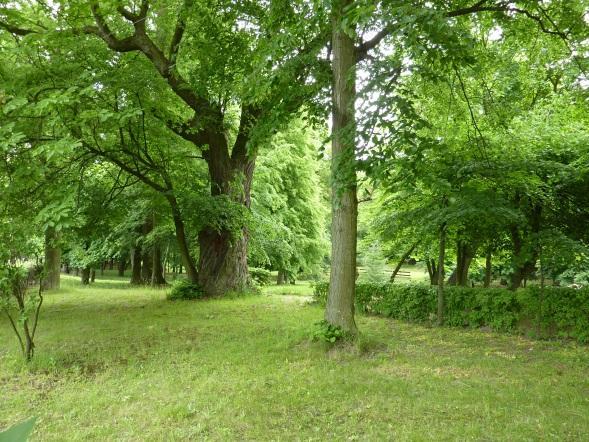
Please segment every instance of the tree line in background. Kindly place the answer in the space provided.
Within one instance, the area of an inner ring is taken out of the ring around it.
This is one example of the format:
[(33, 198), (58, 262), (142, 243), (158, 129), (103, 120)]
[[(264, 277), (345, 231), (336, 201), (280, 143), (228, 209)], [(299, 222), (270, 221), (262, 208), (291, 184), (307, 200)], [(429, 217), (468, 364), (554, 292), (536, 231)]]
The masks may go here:
[[(402, 261), (415, 256), (426, 263), (431, 283), (439, 285), (439, 320), (443, 319), (443, 281), (465, 285), (477, 256), (485, 257), (485, 285), (497, 275), (515, 289), (531, 278), (581, 278), (587, 267), (588, 184), (587, 9), (586, 1), (351, 1), (312, 2), (146, 1), (20, 2), (0, 5), (0, 124), (3, 262), (9, 267), (25, 261), (44, 262), (44, 287), (58, 287), (60, 267), (78, 269), (85, 285), (102, 266), (116, 263), (122, 273), (130, 265), (132, 284), (165, 285), (165, 269), (181, 271), (209, 297), (249, 287), (248, 265), (277, 270), (279, 283), (301, 275), (321, 275), (321, 265), (331, 265), (325, 318), (329, 324), (355, 335), (354, 306), (358, 253)], [(368, 208), (358, 221), (358, 193)], [(449, 258), (455, 258), (451, 275), (444, 272)], [(325, 121), (331, 111), (330, 135)]]

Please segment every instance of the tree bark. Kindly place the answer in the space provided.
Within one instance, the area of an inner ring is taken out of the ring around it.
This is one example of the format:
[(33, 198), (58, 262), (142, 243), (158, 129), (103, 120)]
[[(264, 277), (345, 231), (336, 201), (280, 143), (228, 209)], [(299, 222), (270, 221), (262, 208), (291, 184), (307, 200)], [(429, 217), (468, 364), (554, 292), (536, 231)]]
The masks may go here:
[(61, 253), (61, 249), (59, 245), (60, 235), (55, 229), (54, 227), (48, 227), (45, 232), (45, 277), (43, 281), (44, 289), (58, 289), (60, 285)]
[[(208, 296), (219, 296), (232, 291), (242, 291), (247, 287), (248, 281), (247, 249), (248, 239), (248, 233), (246, 228), (242, 227), (240, 237), (234, 238), (231, 232), (223, 229), (219, 230), (207, 227), (199, 232), (199, 247), (198, 282)], [(255, 161), (249, 158), (245, 152), (241, 155), (235, 155), (230, 158), (226, 154), (226, 146), (221, 146), (216, 149), (208, 149), (207, 156), (210, 176), (212, 177), (211, 190), (212, 197), (225, 195), (235, 202), (249, 208), (250, 204), (250, 193)], [(227, 142), (223, 136), (218, 142)]]
[(405, 252), (399, 261), (392, 274), (390, 278), (390, 282), (393, 283), (395, 279), (396, 276), (400, 270), (403, 264), (411, 254), (417, 246), (419, 242), (415, 242), (417, 243), (412, 244), (410, 248)]
[(444, 281), (444, 268), (446, 241), (446, 223), (443, 223), (440, 229), (439, 254), (438, 265), (438, 275), (437, 298), (437, 323), (441, 326), (444, 322), (445, 304)]
[(352, 335), (357, 335), (357, 328), (354, 317), (355, 286), (356, 274), (357, 210), (355, 141), (355, 102), (356, 94), (355, 87), (356, 75), (355, 71), (356, 55), (354, 41), (349, 34), (354, 34), (356, 29), (344, 28), (343, 18), (346, 10), (353, 2), (352, 0), (335, 0), (332, 6), (332, 82), (332, 149), (331, 172), (332, 221), (331, 225), (332, 245), (330, 283), (325, 316), (326, 321)]
[(286, 283), (286, 278), (285, 271), (281, 270), (278, 270), (277, 279), (277, 285), (282, 285)]
[[(141, 279), (143, 284), (150, 284), (152, 279), (153, 255), (153, 246), (147, 246), (144, 240), (141, 249), (141, 258), (142, 262), (141, 273)], [(152, 215), (149, 215), (144, 222), (142, 226), (142, 234), (144, 238), (151, 233), (154, 227)]]
[(96, 275), (96, 271), (93, 267), (90, 271), (90, 283), (94, 283), (95, 281)]

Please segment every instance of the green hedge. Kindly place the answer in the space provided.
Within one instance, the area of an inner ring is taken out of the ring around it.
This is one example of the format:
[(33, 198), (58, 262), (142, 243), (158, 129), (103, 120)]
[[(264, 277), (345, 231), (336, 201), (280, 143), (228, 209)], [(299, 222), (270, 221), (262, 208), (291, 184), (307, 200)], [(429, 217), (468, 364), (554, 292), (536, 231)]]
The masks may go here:
[[(538, 286), (514, 291), (498, 288), (467, 288), (450, 286), (445, 288), (446, 306), (445, 320), (447, 325), (462, 327), (488, 327), (499, 332), (523, 332), (539, 338), (559, 337), (571, 338), (583, 343), (589, 342), (589, 289), (580, 289), (547, 287), (542, 291)], [(427, 322), (435, 319), (437, 300), (435, 287), (419, 284), (388, 284), (361, 283), (356, 285), (356, 311), (380, 315), (412, 322)], [(320, 304), (325, 305), (328, 289), (328, 283), (316, 283), (314, 290), (314, 300)]]

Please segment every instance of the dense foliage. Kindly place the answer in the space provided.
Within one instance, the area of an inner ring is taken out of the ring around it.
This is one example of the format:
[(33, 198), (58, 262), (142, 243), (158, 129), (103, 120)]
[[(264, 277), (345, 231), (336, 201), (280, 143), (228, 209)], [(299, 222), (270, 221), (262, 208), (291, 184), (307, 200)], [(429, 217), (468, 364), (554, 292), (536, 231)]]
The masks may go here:
[[(546, 338), (554, 337), (571, 338), (583, 343), (589, 342), (589, 288), (582, 289), (546, 287), (542, 288), (535, 286), (515, 292), (507, 289), (493, 288), (489, 289), (479, 288), (449, 287), (446, 290), (446, 324), (450, 326), (463, 327), (488, 327), (493, 330), (504, 332), (522, 332), (535, 337)], [(417, 284), (381, 284), (361, 283), (356, 286), (356, 308), (359, 312), (381, 315), (410, 322), (431, 323), (435, 319), (436, 305), (436, 290), (427, 285)], [(327, 297), (328, 283), (316, 283), (314, 290), (314, 301), (324, 305)]]

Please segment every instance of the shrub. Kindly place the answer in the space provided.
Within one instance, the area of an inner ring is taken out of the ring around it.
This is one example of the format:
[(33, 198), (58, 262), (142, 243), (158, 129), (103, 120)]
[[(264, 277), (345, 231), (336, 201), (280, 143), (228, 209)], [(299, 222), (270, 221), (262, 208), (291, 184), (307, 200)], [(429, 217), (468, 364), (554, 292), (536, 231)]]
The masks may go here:
[(204, 293), (199, 285), (193, 283), (186, 279), (181, 279), (174, 281), (171, 291), (167, 295), (167, 299), (172, 301), (181, 300), (189, 300), (200, 299), (204, 297)]
[[(499, 332), (532, 332), (540, 337), (558, 337), (571, 338), (583, 343), (589, 342), (589, 288), (583, 289), (548, 287), (542, 289), (538, 287), (531, 287), (515, 291), (499, 288), (471, 288), (450, 286), (445, 289), (446, 306), (445, 319), (446, 325), (461, 327), (488, 327)], [(355, 305), (358, 312), (375, 314), (412, 322), (426, 322), (435, 317), (437, 300), (435, 287), (419, 284), (391, 284), (359, 283), (356, 287), (356, 296)], [(314, 285), (314, 300), (321, 305), (326, 305), (329, 283), (323, 282)]]
[(332, 344), (336, 342), (345, 338), (347, 334), (340, 328), (342, 327), (335, 326), (324, 320), (315, 324), (315, 329), (313, 333), (312, 337), (314, 341), (323, 341)]
[(261, 268), (250, 268), (249, 271), (252, 279), (257, 285), (262, 286), (270, 285), (272, 278), (271, 272), (265, 269)]

